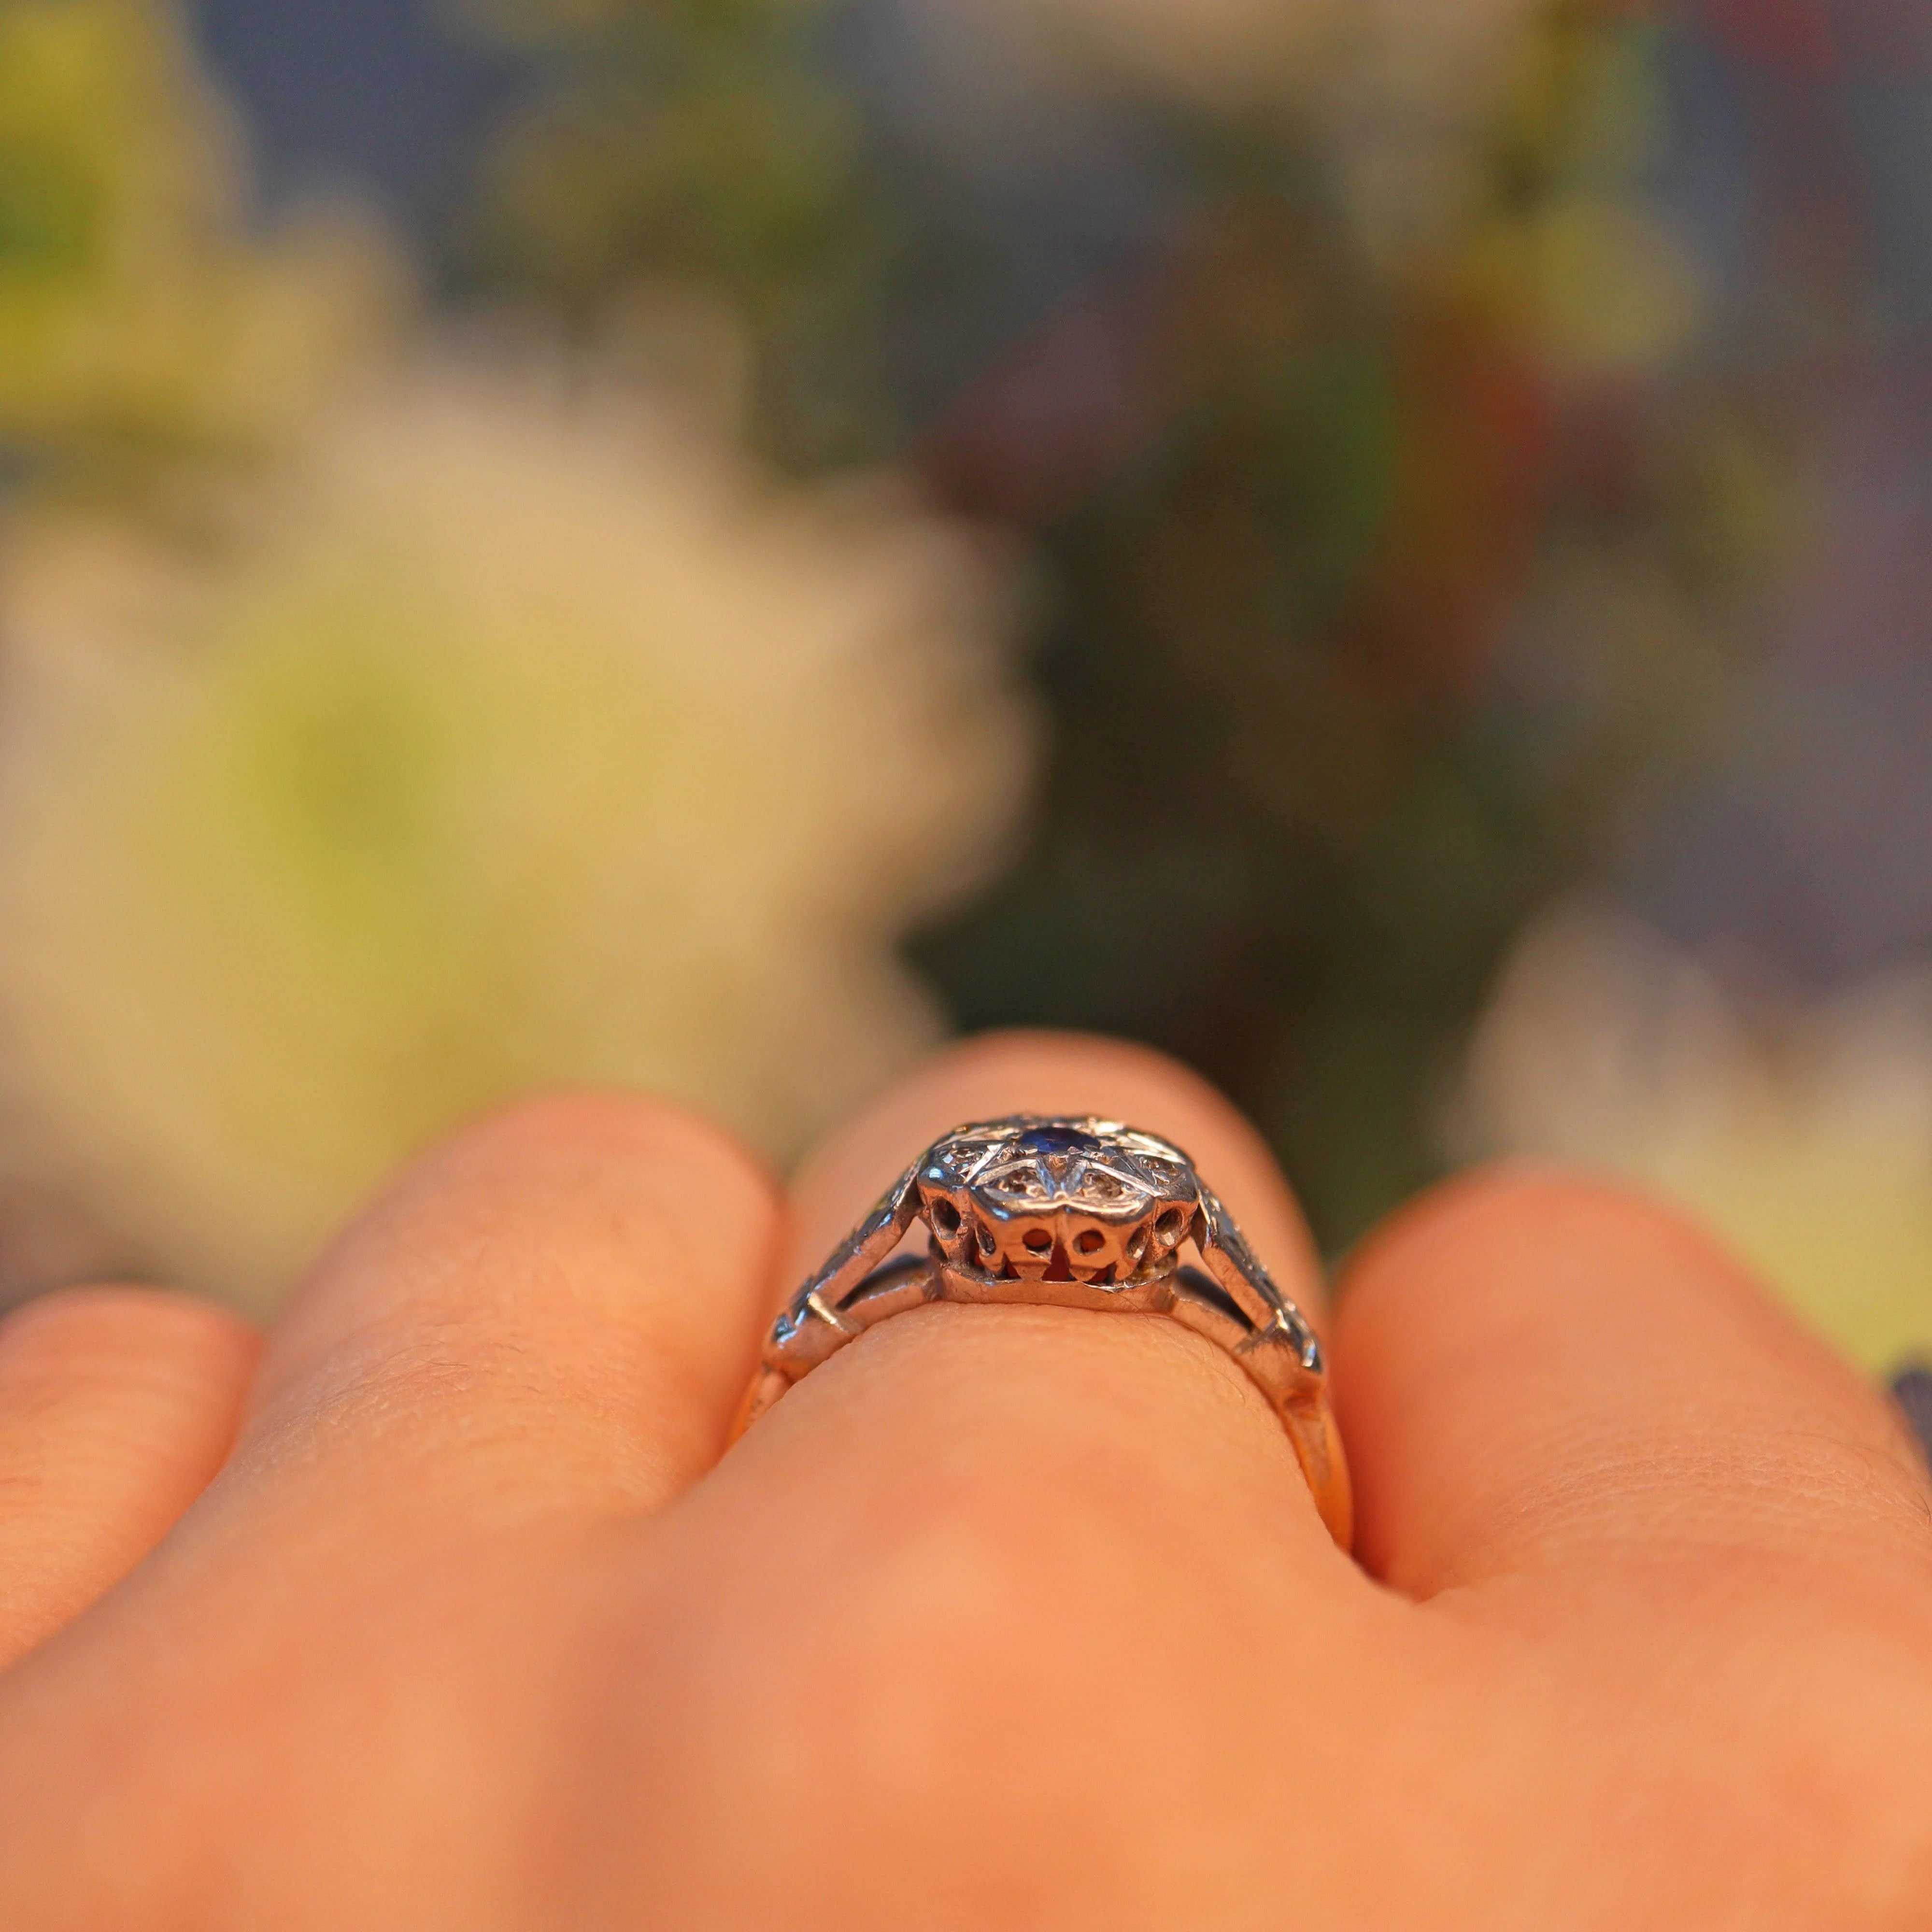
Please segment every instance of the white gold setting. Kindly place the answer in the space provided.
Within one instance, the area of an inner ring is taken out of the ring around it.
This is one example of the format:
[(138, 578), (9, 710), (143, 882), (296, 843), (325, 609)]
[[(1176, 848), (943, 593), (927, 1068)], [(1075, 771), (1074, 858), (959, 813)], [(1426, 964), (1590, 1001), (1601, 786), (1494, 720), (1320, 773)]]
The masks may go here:
[[(776, 1320), (738, 1425), (741, 1433), (805, 1375), (880, 1321), (929, 1302), (1026, 1303), (1168, 1316), (1214, 1343), (1238, 1362), (1287, 1427), (1324, 1521), (1345, 1547), (1349, 1532), (1348, 1486), (1326, 1393), (1321, 1343), (1298, 1308), (1277, 1286), (1186, 1153), (1161, 1137), (1106, 1119), (1018, 1115), (961, 1127), (935, 1142), (899, 1178)], [(929, 1237), (926, 1252), (890, 1259), (917, 1224)]]

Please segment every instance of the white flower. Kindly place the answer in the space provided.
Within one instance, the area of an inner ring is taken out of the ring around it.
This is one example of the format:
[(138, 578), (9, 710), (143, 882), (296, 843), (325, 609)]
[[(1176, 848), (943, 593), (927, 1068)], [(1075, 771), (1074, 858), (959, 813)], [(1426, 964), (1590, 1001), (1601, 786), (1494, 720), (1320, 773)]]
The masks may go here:
[(1813, 1005), (1778, 1006), (1747, 997), (1637, 923), (1586, 904), (1552, 913), (1522, 940), (1474, 1042), (1454, 1137), (1460, 1152), (1530, 1154), (1601, 1166), (1646, 1183), (1700, 1213), (1811, 1322), (1870, 1368), (1888, 1370), (1910, 1354), (1932, 1351), (1932, 969), (1900, 971)]
[(12, 652), (0, 748), (0, 1042), (13, 1178), (86, 1202), (127, 1247), (170, 1276), (265, 1304), (384, 1169), (457, 1116), (538, 1082), (629, 1082), (690, 1098), (779, 1153), (881, 1081), (934, 1034), (935, 1014), (892, 950), (910, 920), (944, 904), (985, 864), (1015, 812), (1029, 733), (1007, 682), (994, 581), (966, 538), (878, 484), (810, 493), (771, 483), (725, 446), (615, 388), (446, 363), (401, 376), (322, 430), (224, 547), (183, 556), (104, 522), (24, 522), (13, 532), (0, 618)]

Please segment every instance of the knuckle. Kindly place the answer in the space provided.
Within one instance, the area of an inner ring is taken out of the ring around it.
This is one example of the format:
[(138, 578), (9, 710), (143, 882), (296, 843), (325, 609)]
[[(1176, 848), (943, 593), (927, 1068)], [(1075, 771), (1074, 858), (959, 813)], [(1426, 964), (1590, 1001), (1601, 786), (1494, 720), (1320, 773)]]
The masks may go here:
[(1528, 1312), (1544, 1323), (1554, 1309), (1594, 1309), (1629, 1319), (1637, 1308), (1683, 1302), (1743, 1324), (1761, 1340), (1790, 1326), (1781, 1314), (1767, 1323), (1772, 1305), (1736, 1256), (1694, 1217), (1668, 1202), (1617, 1180), (1541, 1164), (1506, 1162), (1475, 1168), (1430, 1189), (1371, 1234), (1346, 1268), (1338, 1298), (1342, 1338), (1375, 1338), (1421, 1304), (1433, 1309), (1451, 1297), (1459, 1310), (1508, 1323)]
[(35, 1299), (14, 1311), (0, 1327), (0, 1376), (12, 1384), (33, 1383), (41, 1386), (171, 1384), (188, 1378), (234, 1377), (246, 1372), (260, 1346), (258, 1334), (244, 1318), (209, 1300), (175, 1292), (116, 1285), (68, 1288)]
[(1349, 1271), (1350, 1287), (1367, 1285), (1391, 1272), (1386, 1264), (1419, 1247), (1487, 1250), (1528, 1224), (1579, 1240), (1606, 1234), (1625, 1243), (1634, 1232), (1708, 1245), (1708, 1238), (1691, 1219), (1660, 1199), (1628, 1183), (1579, 1169), (1529, 1161), (1502, 1161), (1478, 1166), (1432, 1187), (1392, 1217), (1365, 1245)]
[[(326, 1325), (383, 1338), (386, 1324), (429, 1324), (452, 1338), (472, 1338), (487, 1318), (604, 1296), (642, 1256), (654, 1257), (658, 1269), (688, 1266), (700, 1280), (731, 1276), (760, 1258), (778, 1210), (776, 1187), (754, 1156), (724, 1130), (668, 1101), (606, 1090), (563, 1090), (521, 1099), (457, 1131), (400, 1175), (322, 1255), (292, 1311), (298, 1329), (320, 1305), (332, 1310)], [(559, 1262), (567, 1251), (576, 1258), (574, 1271)]]
[(666, 1097), (613, 1089), (586, 1088), (546, 1090), (513, 1100), (459, 1130), (431, 1158), (440, 1165), (454, 1164), (493, 1170), (507, 1166), (520, 1172), (580, 1166), (587, 1162), (615, 1162), (694, 1178), (710, 1186), (753, 1196), (769, 1196), (772, 1184), (762, 1162), (735, 1135), (706, 1114)]

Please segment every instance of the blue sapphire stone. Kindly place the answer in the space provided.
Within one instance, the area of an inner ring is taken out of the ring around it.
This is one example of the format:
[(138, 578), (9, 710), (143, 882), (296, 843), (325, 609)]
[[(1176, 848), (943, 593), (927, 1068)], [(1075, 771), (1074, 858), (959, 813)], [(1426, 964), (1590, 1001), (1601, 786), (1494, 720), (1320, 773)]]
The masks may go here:
[(1076, 1127), (1048, 1124), (1027, 1129), (1014, 1144), (1016, 1152), (1043, 1156), (1077, 1154), (1091, 1156), (1102, 1151), (1102, 1144), (1094, 1136)]

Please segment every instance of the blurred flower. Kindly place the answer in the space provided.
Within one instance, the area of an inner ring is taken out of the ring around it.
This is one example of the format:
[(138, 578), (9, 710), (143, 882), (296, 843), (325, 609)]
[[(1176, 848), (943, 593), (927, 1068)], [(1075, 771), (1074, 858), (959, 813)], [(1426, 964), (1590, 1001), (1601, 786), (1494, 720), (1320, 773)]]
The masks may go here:
[(1522, 939), (1475, 1040), (1454, 1134), (1461, 1154), (1522, 1153), (1606, 1167), (1653, 1186), (1705, 1216), (1810, 1322), (1869, 1368), (1886, 1370), (1932, 1348), (1932, 969), (1901, 971), (1814, 1004), (1781, 1010), (1726, 987), (1718, 975), (1637, 923), (1586, 904), (1552, 913)]
[(283, 1288), (322, 1235), (389, 1164), (456, 1117), (535, 1082), (634, 1082), (701, 1102), (778, 1153), (882, 1080), (936, 1031), (936, 1015), (892, 952), (904, 927), (969, 884), (1015, 812), (1028, 734), (1004, 674), (994, 580), (962, 535), (877, 484), (809, 492), (775, 487), (718, 441), (610, 384), (470, 364), (421, 368), (327, 424), (221, 550), (184, 556), (97, 520), (24, 519), (13, 532), (1, 618), (14, 650), (0, 755), (0, 1007), (11, 1171), (89, 1206), (148, 1265), (260, 1305)]
[(263, 238), (248, 232), (240, 145), (220, 103), (195, 65), (178, 20), (158, 0), (7, 0), (0, 7), (0, 445), (147, 446), (211, 441), (253, 445), (287, 426), (348, 350), (377, 328), (395, 293), (397, 270), (371, 226), (344, 212), (316, 214)]

